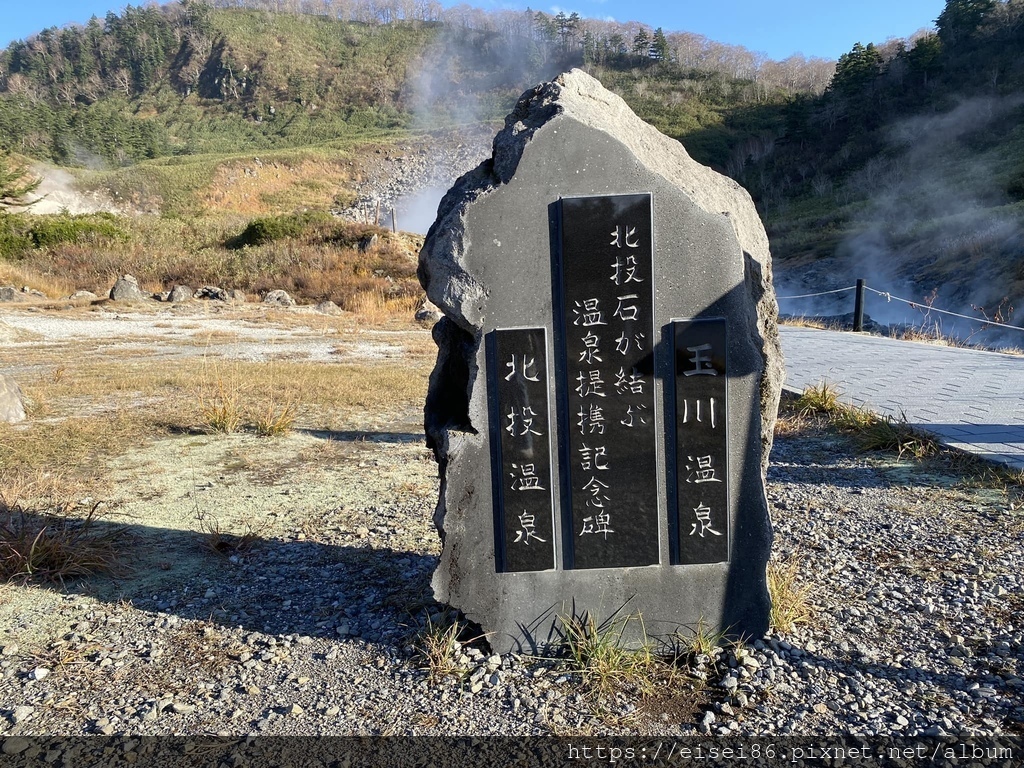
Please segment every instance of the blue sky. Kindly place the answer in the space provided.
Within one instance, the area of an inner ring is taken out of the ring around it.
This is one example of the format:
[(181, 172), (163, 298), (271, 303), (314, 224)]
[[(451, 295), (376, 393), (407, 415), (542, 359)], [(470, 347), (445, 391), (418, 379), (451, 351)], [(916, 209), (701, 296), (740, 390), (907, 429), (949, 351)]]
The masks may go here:
[[(517, 0), (478, 0), (470, 3), (485, 8), (533, 9), (553, 13), (562, 10), (596, 18), (613, 18), (619, 21), (638, 21), (670, 31), (694, 31), (717, 41), (744, 46), (779, 60), (795, 53), (834, 59), (857, 43), (881, 42), (890, 37), (906, 37), (923, 27), (930, 28), (946, 3), (942, 0), (719, 0), (564, 0), (552, 6), (542, 1), (524, 2)], [(120, 11), (126, 4), (108, 0), (0, 0), (0, 47), (4, 47), (12, 40), (26, 37), (46, 27), (86, 22), (93, 13), (101, 18), (110, 10)], [(453, 0), (441, 0), (447, 7), (456, 4)]]

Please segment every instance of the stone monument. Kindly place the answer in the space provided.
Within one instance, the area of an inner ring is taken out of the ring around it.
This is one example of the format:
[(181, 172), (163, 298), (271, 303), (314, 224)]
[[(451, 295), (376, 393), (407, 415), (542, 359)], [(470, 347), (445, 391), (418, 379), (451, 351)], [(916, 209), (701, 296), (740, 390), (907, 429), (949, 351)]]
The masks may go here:
[(439, 351), (424, 412), (428, 443), (435, 451), (443, 481), (434, 519), (445, 543), (433, 583), (435, 595), (481, 625), (496, 651), (532, 650), (558, 639), (560, 622), (585, 615), (597, 623), (637, 614), (648, 637), (691, 632), (699, 622), (737, 634), (760, 635), (766, 630), (769, 604), (764, 572), (772, 537), (763, 482), (783, 374), (767, 237), (749, 196), (736, 183), (691, 160), (681, 145), (640, 120), (621, 99), (579, 70), (525, 92), (494, 141), (493, 157), (460, 179), (445, 196), (420, 256), (420, 283), (444, 316), (433, 329)]

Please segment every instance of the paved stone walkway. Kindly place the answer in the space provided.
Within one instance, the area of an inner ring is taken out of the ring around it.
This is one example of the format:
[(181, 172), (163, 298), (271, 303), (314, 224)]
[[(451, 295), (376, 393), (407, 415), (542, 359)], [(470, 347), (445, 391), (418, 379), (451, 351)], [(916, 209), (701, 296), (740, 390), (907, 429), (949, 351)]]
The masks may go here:
[(786, 364), (786, 388), (799, 392), (824, 380), (836, 386), (843, 394), (842, 400), (899, 418), (903, 414), (909, 423), (933, 434), (947, 445), (1024, 470), (1024, 357), (898, 340), (859, 334), (785, 326), (780, 328)]

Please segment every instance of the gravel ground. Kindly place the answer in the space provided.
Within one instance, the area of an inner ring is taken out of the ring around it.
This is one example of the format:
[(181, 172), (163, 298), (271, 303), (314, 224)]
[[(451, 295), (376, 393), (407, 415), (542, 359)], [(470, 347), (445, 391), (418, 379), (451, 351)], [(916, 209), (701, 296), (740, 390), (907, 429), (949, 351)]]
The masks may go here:
[[(109, 468), (120, 497), (111, 501), (112, 525), (128, 525), (122, 542), (129, 568), (116, 577), (58, 586), (0, 584), (0, 734), (6, 749), (11, 737), (95, 734), (247, 736), (251, 734), (352, 735), (786, 735), (884, 734), (978, 736), (1024, 733), (1024, 547), (1024, 503), (1020, 497), (987, 488), (969, 488), (940, 463), (914, 464), (857, 453), (847, 439), (814, 427), (777, 438), (767, 489), (775, 523), (775, 557), (800, 563), (800, 580), (810, 587), (811, 620), (789, 634), (774, 634), (691, 659), (689, 669), (647, 699), (625, 692), (596, 701), (563, 660), (492, 655), (482, 642), (468, 642), (452, 655), (455, 674), (431, 675), (417, 650), (427, 625), (442, 626), (452, 616), (432, 600), (429, 582), (441, 548), (430, 519), (437, 493), (436, 467), (422, 440), (418, 403), (396, 413), (376, 413), (329, 435), (301, 429), (274, 441), (247, 435), (172, 435), (152, 440)], [(203, 354), (180, 337), (196, 319), (141, 313), (115, 318), (83, 311), (73, 319), (106, 354), (138, 339), (126, 330), (139, 323), (161, 333), (146, 340), (158, 354)], [(46, 313), (8, 314), (13, 331), (8, 363), (48, 370), (47, 344), (58, 357), (70, 349), (67, 326), (48, 327)], [(323, 344), (324, 329), (293, 333), (291, 321), (268, 330), (258, 343)], [(347, 339), (357, 359), (364, 341), (401, 351), (403, 335), (367, 334)], [(251, 542), (212, 533), (222, 522), (228, 531), (252, 527)]]
[[(461, 655), (462, 678), (432, 679), (412, 647), (427, 615), (440, 622), (445, 609), (432, 603), (428, 581), (438, 555), (438, 542), (428, 520), (435, 472), (430, 456), (403, 424), (356, 449), (326, 481), (343, 490), (344, 503), (299, 521), (285, 513), (249, 551), (203, 555), (188, 578), (69, 585), (66, 590), (8, 585), (0, 595), (4, 627), (0, 663), (0, 734), (544, 734), (918, 734), (1019, 734), (1022, 729), (1022, 532), (1024, 512), (1001, 492), (952, 488), (953, 479), (888, 460), (857, 455), (843, 439), (816, 431), (778, 439), (769, 476), (778, 555), (802, 558), (802, 578), (812, 586), (813, 620), (794, 633), (763, 638), (698, 660), (709, 685), (700, 693), (684, 683), (675, 698), (644, 702), (625, 695), (599, 708), (581, 690), (578, 677), (558, 661), (490, 655), (484, 646), (468, 644)], [(294, 510), (302, 506), (300, 477), (288, 488)], [(178, 531), (192, 547), (202, 548), (204, 536)], [(135, 536), (174, 533), (150, 529)]]

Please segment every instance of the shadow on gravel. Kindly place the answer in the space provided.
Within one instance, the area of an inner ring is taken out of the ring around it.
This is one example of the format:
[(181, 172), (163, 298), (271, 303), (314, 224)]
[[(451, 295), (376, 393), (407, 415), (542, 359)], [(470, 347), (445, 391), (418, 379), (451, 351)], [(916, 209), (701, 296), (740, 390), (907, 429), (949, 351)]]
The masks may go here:
[(1011, 686), (993, 684), (991, 671), (980, 657), (967, 660), (961, 673), (944, 673), (912, 667), (903, 667), (879, 661), (859, 658), (852, 654), (848, 658), (833, 659), (804, 651), (800, 656), (792, 660), (794, 664), (807, 664), (821, 672), (823, 677), (838, 674), (845, 675), (831, 698), (838, 703), (842, 698), (842, 694), (849, 692), (859, 699), (866, 693), (872, 692), (865, 684), (873, 680), (886, 680), (898, 686), (905, 696), (914, 699), (916, 691), (929, 692), (929, 685), (948, 692), (950, 698), (946, 701), (922, 697), (916, 700), (925, 709), (956, 711), (958, 702), (963, 703), (963, 693), (972, 689), (985, 691), (984, 695), (995, 701), (1001, 700), (1008, 707), (1003, 713), (1006, 718), (1003, 724), (1016, 731), (1023, 724), (1009, 711), (1019, 696)]
[[(767, 476), (768, 484), (803, 486), (816, 489), (825, 484), (854, 493), (867, 489), (904, 488), (933, 488), (937, 485), (948, 486), (964, 475), (952, 467), (944, 467), (940, 461), (932, 462), (926, 459), (918, 462), (907, 459), (899, 462), (895, 454), (860, 452), (851, 443), (835, 449), (835, 462), (823, 456), (808, 457), (802, 447), (803, 439), (795, 436), (777, 436)], [(884, 461), (883, 465), (863, 463), (858, 466), (850, 466), (850, 461), (862, 461), (875, 456)]]
[(422, 610), (436, 607), (429, 582), (438, 557), (388, 547), (387, 518), (378, 522), (378, 528), (358, 531), (363, 537), (350, 544), (330, 544), (312, 541), (244, 537), (215, 532), (188, 531), (94, 521), (83, 527), (77, 522), (25, 515), (23, 526), (28, 532), (63, 525), (73, 548), (84, 553), (91, 542), (113, 542), (122, 556), (114, 573), (75, 580), (31, 580), (34, 584), (65, 593), (84, 594), (112, 604), (127, 601), (138, 609), (275, 635), (292, 634), (332, 638), (358, 638), (371, 642), (399, 643), (408, 638), (423, 621)]
[(422, 431), (416, 432), (370, 431), (357, 430), (343, 431), (307, 429), (297, 428), (293, 431), (328, 441), (353, 442), (403, 443), (401, 444), (422, 443), (425, 439)]
[(989, 423), (974, 425), (959, 423), (921, 423), (913, 426), (967, 442), (976, 443), (1005, 443), (1024, 440), (1024, 429), (1021, 424), (1009, 424)]

